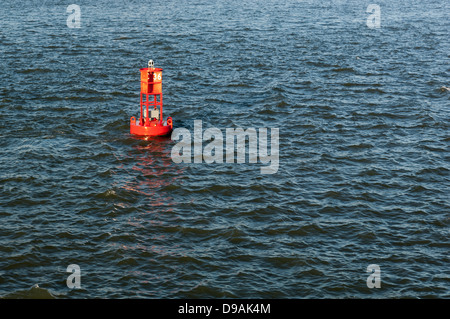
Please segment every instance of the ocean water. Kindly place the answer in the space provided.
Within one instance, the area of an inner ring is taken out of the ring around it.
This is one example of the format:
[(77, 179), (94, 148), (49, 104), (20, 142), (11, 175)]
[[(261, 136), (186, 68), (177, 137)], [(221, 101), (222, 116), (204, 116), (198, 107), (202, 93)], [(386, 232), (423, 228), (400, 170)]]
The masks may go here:
[[(73, 1), (80, 7), (79, 28), (72, 28), (68, 3), (49, 1), (3, 1), (0, 6), (0, 296), (4, 298), (450, 298), (449, 239), (450, 212), (449, 195), (450, 70), (449, 11), (447, 1), (263, 0)], [(129, 117), (138, 116), (140, 70), (152, 58), (163, 71), (164, 114), (173, 118), (175, 127), (194, 131), (194, 121), (201, 120), (204, 128), (256, 128), (279, 129), (279, 166), (275, 174), (261, 174), (262, 163), (174, 163), (171, 153), (177, 141), (170, 138), (139, 138), (129, 135)], [(381, 288), (368, 288), (368, 265), (379, 265)], [(79, 265), (80, 289), (68, 287), (68, 265)], [(379, 15), (372, 20), (367, 9), (372, 4), (378, 5)]]

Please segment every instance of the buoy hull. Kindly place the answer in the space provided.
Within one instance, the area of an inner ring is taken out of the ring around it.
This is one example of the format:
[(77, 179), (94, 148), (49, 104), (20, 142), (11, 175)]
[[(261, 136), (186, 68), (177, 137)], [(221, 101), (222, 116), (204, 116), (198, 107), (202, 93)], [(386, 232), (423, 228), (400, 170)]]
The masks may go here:
[(130, 122), (130, 134), (142, 136), (166, 136), (171, 134), (173, 130), (173, 126), (172, 123), (164, 125), (163, 121), (152, 121), (147, 125), (140, 125), (139, 121), (136, 120), (135, 117), (131, 117)]

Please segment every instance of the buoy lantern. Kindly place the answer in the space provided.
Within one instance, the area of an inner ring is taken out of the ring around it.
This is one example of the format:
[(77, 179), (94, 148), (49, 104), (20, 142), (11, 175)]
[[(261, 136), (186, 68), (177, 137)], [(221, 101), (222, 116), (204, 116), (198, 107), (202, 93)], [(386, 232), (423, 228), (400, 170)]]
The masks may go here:
[(154, 68), (154, 63), (151, 59), (148, 63), (148, 68), (140, 68), (141, 78), (140, 103), (140, 115), (138, 120), (133, 115), (130, 119), (130, 133), (135, 135), (146, 136), (165, 136), (171, 134), (173, 127), (172, 117), (168, 117), (166, 122), (163, 118), (163, 105), (162, 82), (162, 68)]

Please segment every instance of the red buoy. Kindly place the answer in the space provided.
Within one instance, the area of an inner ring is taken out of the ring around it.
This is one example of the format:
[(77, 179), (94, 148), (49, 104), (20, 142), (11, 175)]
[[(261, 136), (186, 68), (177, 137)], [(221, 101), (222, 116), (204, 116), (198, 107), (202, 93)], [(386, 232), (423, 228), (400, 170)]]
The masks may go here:
[(173, 129), (172, 117), (168, 117), (166, 122), (163, 118), (163, 105), (162, 82), (162, 68), (154, 68), (154, 63), (151, 59), (148, 63), (148, 68), (140, 68), (141, 78), (140, 105), (140, 116), (138, 120), (134, 116), (130, 118), (130, 133), (135, 135), (146, 136), (165, 136), (170, 134)]

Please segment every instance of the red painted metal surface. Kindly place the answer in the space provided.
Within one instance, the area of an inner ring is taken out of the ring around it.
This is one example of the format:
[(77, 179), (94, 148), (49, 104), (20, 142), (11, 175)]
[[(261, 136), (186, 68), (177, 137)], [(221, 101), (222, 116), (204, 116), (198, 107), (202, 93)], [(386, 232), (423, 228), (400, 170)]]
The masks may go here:
[(171, 134), (173, 129), (173, 125), (169, 125), (169, 120), (171, 121), (170, 116), (165, 124), (163, 121), (158, 121), (156, 120), (150, 121), (149, 125), (140, 125), (138, 119), (137, 121), (135, 117), (131, 117), (130, 122), (130, 133), (135, 135), (148, 136), (165, 136)]
[(166, 123), (163, 119), (163, 105), (162, 82), (162, 68), (153, 68), (153, 61), (149, 60), (149, 67), (140, 69), (141, 77), (140, 108), (140, 115), (138, 120), (133, 116), (130, 120), (130, 133), (135, 135), (148, 136), (162, 136), (169, 135), (173, 129), (173, 122), (171, 117), (168, 117)]

